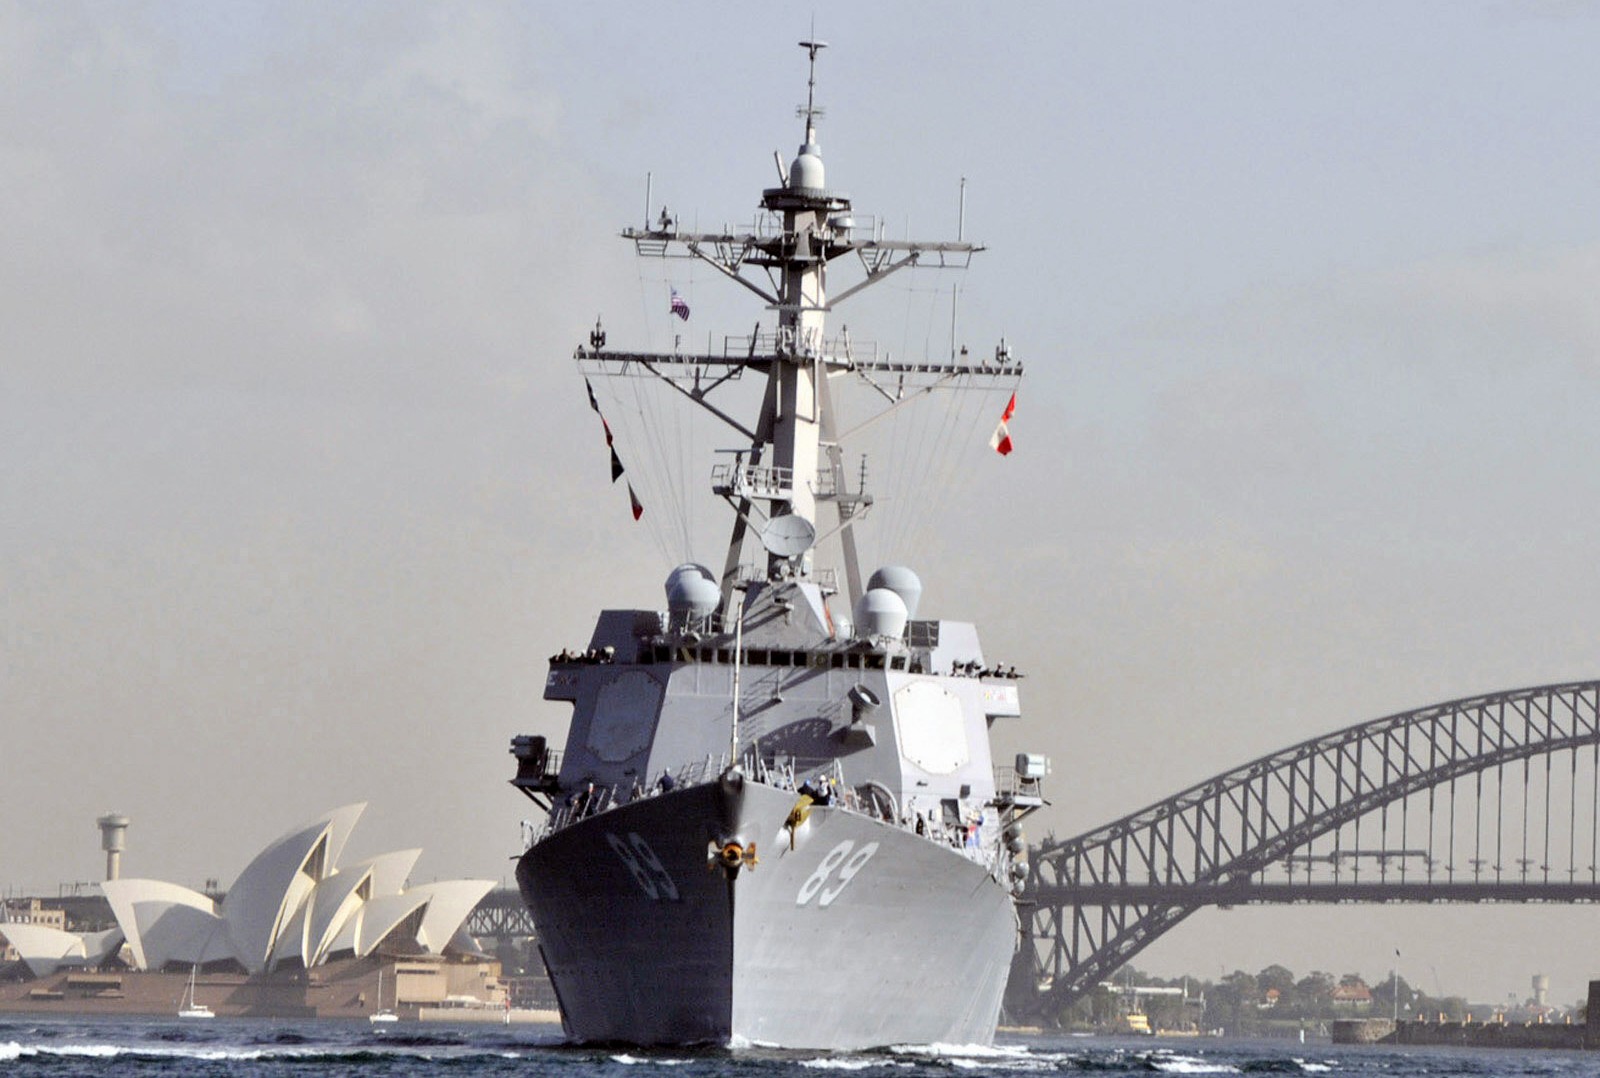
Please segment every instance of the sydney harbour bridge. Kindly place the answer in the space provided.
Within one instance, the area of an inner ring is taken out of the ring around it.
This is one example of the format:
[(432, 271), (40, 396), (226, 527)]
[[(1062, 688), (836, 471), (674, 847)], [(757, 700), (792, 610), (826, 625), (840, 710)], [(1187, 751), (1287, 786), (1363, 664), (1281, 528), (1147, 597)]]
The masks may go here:
[[(1096, 986), (1163, 934), (1203, 907), (1272, 903), (1586, 903), (1600, 900), (1600, 680), (1491, 693), (1391, 715), (1292, 745), (1205, 780), (1129, 815), (1065, 840), (1050, 839), (1030, 848), (1026, 883), (1020, 902), (1024, 938), (1011, 977), (1006, 1008), (1015, 1017), (1053, 1013)], [(531, 931), (515, 892), (495, 892), (477, 909), (468, 927), (477, 935), (501, 937)]]

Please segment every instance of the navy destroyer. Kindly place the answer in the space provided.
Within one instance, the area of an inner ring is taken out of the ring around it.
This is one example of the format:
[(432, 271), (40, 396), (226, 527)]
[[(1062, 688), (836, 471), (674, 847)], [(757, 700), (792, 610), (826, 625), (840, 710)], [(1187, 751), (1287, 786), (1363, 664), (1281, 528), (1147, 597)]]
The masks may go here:
[[(922, 584), (910, 568), (884, 566), (862, 581), (854, 533), (873, 504), (862, 477), (847, 476), (837, 395), (862, 387), (890, 411), (955, 382), (1014, 386), (1023, 369), (1002, 344), (992, 359), (970, 362), (965, 351), (906, 363), (824, 332), (827, 313), (855, 293), (911, 266), (966, 267), (977, 244), (888, 239), (824, 181), (814, 98), (818, 42), (801, 42), (811, 58), (803, 145), (789, 166), (775, 155), (780, 185), (763, 191), (757, 221), (747, 230), (681, 232), (670, 217), (622, 233), (643, 257), (695, 259), (761, 297), (777, 323), (702, 354), (612, 351), (600, 325), (575, 355), (583, 376), (656, 378), (733, 429), (739, 442), (712, 470), (712, 489), (733, 510), (732, 534), (720, 575), (697, 563), (678, 566), (666, 580), (666, 610), (604, 610), (585, 649), (552, 657), (544, 698), (574, 705), (564, 750), (528, 734), (514, 739), (518, 787), (545, 810), (542, 822), (529, 824), (516, 874), (570, 1038), (657, 1046), (707, 1042), (829, 1049), (992, 1041), (1019, 929), (1014, 897), (1024, 875), (1021, 819), (1040, 805), (1047, 760), (1027, 753), (1001, 768), (991, 760), (990, 725), (1020, 716), (1017, 674), (989, 666), (971, 623), (917, 618)], [(717, 394), (748, 373), (764, 386), (753, 419), (735, 416)], [(826, 295), (828, 268), (856, 266), (855, 283)]]

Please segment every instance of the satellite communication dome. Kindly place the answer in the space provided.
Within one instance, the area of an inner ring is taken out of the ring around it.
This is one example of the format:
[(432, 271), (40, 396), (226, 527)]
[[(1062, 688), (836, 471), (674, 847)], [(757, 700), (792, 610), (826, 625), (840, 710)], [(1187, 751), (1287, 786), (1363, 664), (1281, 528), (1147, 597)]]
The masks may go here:
[(721, 600), (720, 588), (710, 570), (704, 566), (694, 563), (686, 563), (675, 568), (667, 579), (665, 587), (669, 612), (676, 614), (691, 614), (697, 616), (705, 616), (716, 610)]
[(855, 621), (861, 635), (868, 637), (882, 637), (899, 638), (903, 636), (908, 618), (906, 604), (895, 592), (885, 588), (871, 588), (859, 599), (855, 609)]
[(818, 148), (815, 144), (807, 143), (800, 147), (800, 153), (794, 160), (790, 168), (788, 186), (792, 189), (806, 188), (819, 189), (825, 188), (825, 172)]
[(900, 597), (906, 608), (908, 620), (915, 618), (922, 593), (922, 587), (919, 576), (911, 569), (903, 566), (886, 566), (877, 570), (871, 575), (868, 585), (869, 589), (884, 588), (893, 592)]

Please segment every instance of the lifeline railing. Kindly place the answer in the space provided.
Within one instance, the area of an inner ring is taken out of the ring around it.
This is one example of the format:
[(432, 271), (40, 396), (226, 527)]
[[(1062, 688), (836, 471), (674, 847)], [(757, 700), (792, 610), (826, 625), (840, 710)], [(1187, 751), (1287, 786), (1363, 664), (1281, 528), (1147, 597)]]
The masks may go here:
[[(553, 805), (542, 826), (524, 826), (524, 850), (582, 819), (599, 815), (626, 804), (713, 781), (727, 771), (728, 757), (725, 753), (690, 762), (672, 770), (663, 770), (663, 777), (647, 788), (637, 781), (622, 795), (616, 785), (595, 786), (592, 793), (577, 791)], [(917, 817), (888, 818), (875, 802), (846, 784), (839, 759), (790, 757), (770, 762), (754, 754), (746, 754), (740, 760), (746, 779), (775, 788), (798, 792), (803, 784), (826, 777), (834, 791), (829, 802), (857, 815), (869, 816), (908, 831), (916, 830)], [(1002, 842), (1003, 824), (950, 827), (939, 817), (923, 817), (921, 836), (934, 843), (952, 847), (995, 873), (1003, 871), (1008, 860)], [(996, 768), (997, 781), (1003, 771), (1013, 770)], [(670, 774), (670, 785), (663, 781)]]

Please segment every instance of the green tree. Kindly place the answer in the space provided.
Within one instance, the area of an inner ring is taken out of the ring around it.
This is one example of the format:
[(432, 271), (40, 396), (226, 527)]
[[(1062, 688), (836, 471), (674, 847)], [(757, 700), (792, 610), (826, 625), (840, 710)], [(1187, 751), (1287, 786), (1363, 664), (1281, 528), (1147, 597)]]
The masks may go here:
[(1233, 1035), (1249, 1035), (1259, 1030), (1260, 1020), (1256, 1006), (1260, 998), (1255, 977), (1241, 970), (1236, 970), (1208, 989), (1208, 1025), (1221, 1028)]
[(1324, 971), (1313, 971), (1297, 983), (1296, 991), (1303, 1007), (1308, 1014), (1322, 1015), (1330, 1008), (1332, 991), (1338, 985), (1332, 974)]
[(1404, 978), (1391, 973), (1389, 977), (1371, 988), (1374, 1016), (1380, 1017), (1398, 1014), (1401, 1019), (1418, 1017), (1414, 1003), (1415, 998), (1418, 994), (1409, 985)]
[(1188, 1021), (1183, 1001), (1179, 996), (1153, 996), (1144, 1001), (1146, 1013), (1153, 1029), (1162, 1030), (1179, 1030), (1187, 1028)]
[(1315, 971), (1296, 982), (1286, 1004), (1280, 1003), (1279, 1010), (1285, 1012), (1282, 1017), (1321, 1019), (1328, 1017), (1331, 1011), (1331, 995), (1337, 983), (1332, 975), (1323, 971)]
[(1281, 998), (1285, 999), (1293, 992), (1295, 985), (1294, 973), (1282, 965), (1275, 964), (1267, 966), (1256, 975), (1256, 986), (1263, 997), (1270, 990), (1277, 990)]

